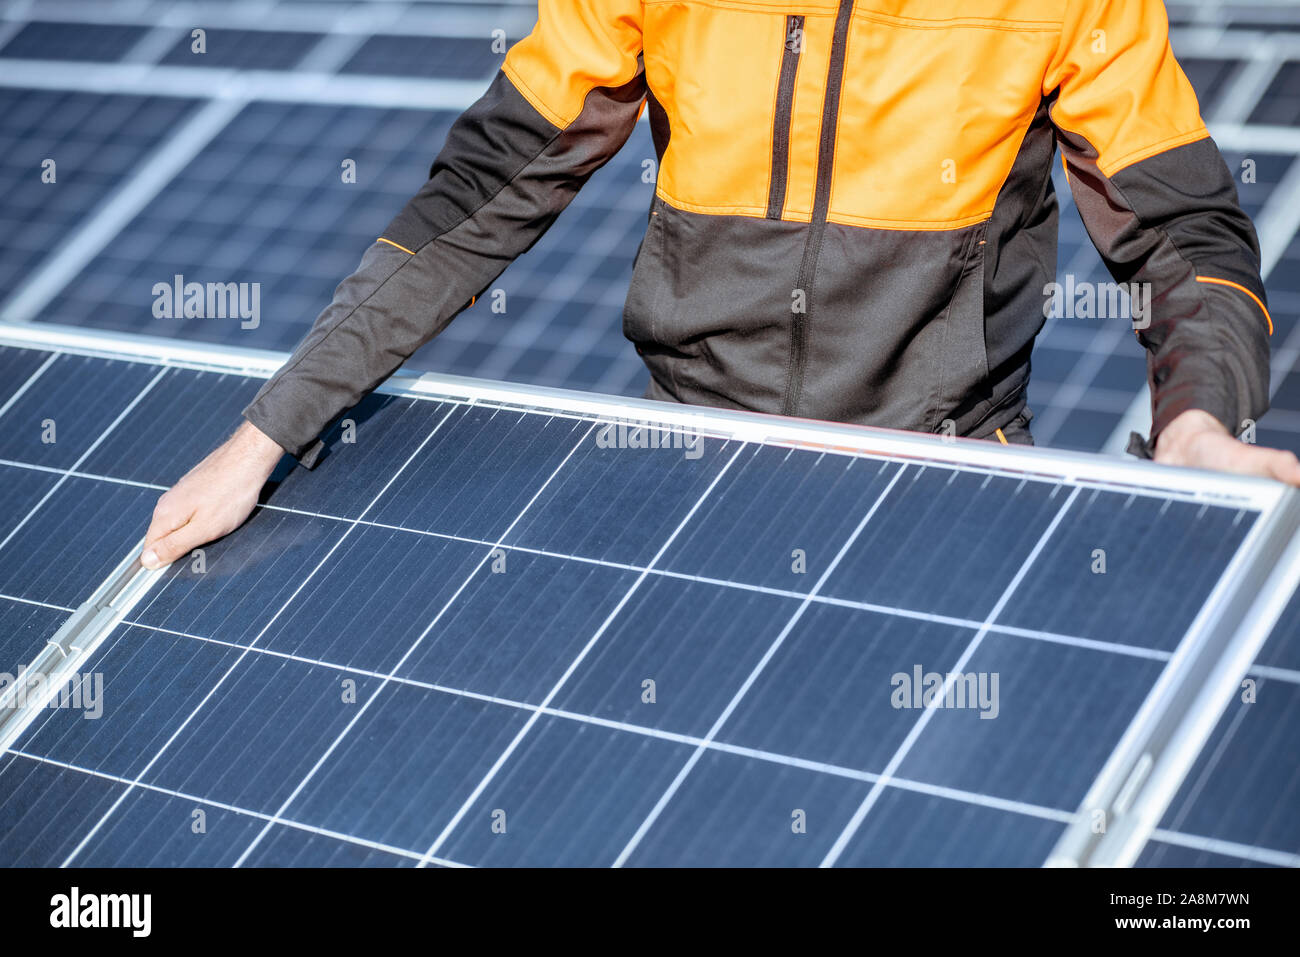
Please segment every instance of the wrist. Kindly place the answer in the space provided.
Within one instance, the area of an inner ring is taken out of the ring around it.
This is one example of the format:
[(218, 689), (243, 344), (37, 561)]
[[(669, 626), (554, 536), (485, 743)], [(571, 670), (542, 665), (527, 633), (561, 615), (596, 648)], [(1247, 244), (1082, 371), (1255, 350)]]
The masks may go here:
[(1154, 450), (1162, 459), (1183, 459), (1188, 457), (1199, 440), (1207, 436), (1224, 437), (1232, 437), (1228, 429), (1214, 416), (1200, 409), (1190, 409), (1178, 415), (1160, 432), (1155, 441)]
[(245, 420), (231, 437), (229, 443), (240, 455), (250, 459), (270, 473), (285, 453), (281, 446), (250, 422)]

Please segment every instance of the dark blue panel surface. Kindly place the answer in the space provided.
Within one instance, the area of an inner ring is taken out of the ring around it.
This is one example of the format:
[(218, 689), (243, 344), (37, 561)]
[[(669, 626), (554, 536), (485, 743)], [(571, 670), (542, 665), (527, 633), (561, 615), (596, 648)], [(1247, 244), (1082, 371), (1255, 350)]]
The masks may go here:
[[(551, 416), (542, 422), (521, 412), (480, 407), (459, 407), (427, 444), (422, 455), (395, 480), (366, 518), (414, 529), (466, 536), (495, 543), (502, 536), (591, 427), (589, 422)], [(518, 442), (520, 420), (525, 421), (529, 441)]]
[(29, 664), (68, 617), (67, 611), (0, 598), (0, 674), (15, 676), (23, 666)]
[[(65, 354), (50, 365), (41, 376), (0, 418), (0, 457), (54, 468), (70, 468), (101, 438), (119, 416), (159, 373), (158, 367), (135, 363), (125, 363)], [(53, 422), (53, 441), (46, 441), (50, 436), (49, 425)]]
[(630, 588), (637, 575), (625, 570), (519, 552), (506, 552), (504, 566), (493, 561), (485, 565), (399, 671), (403, 677), (537, 704), (545, 697)]
[(340, 521), (269, 510), (258, 509), (238, 533), (204, 547), (203, 566), (196, 566), (194, 558), (176, 562), (142, 605), (133, 610), (133, 621), (192, 634), (197, 622), (204, 623), (199, 637), (213, 637), (232, 642), (252, 643), (282, 611), (344, 535), (349, 525)]
[(1087, 649), (990, 632), (961, 671), (992, 692), (997, 677), (996, 692), (978, 706), (937, 708), (899, 767), (900, 777), (1070, 812), (1077, 807), (1163, 668), (1163, 662), (1129, 658)]
[[(1060, 833), (1054, 813), (1072, 810), (1148, 691), (1163, 661), (1071, 645), (1072, 637), (1122, 640), (1121, 626), (1088, 617), (1099, 607), (1138, 605), (1133, 578), (1179, 593), (1192, 614), (1250, 523), (1235, 512), (1086, 491), (1077, 496), (993, 627), (1051, 628), (1057, 641), (989, 631), (961, 670), (998, 679), (996, 698), (933, 712), (909, 744), (923, 711), (898, 681), (952, 670), (1071, 492), (1044, 482), (708, 440), (698, 460), (679, 449), (601, 448), (592, 422), (547, 414), (375, 396), (348, 414), (315, 470), (293, 468), (244, 527), (170, 569), (85, 669), (103, 677), (103, 716), (50, 709), (18, 741), (24, 752), (73, 765), (28, 784), (23, 768), (0, 769), (4, 790), (32, 788), (80, 814), (65, 847), (11, 807), (21, 860), (58, 864), (100, 819), (77, 864), (410, 865), (436, 843), (440, 861), (473, 864), (611, 864), (664, 796), (629, 864), (817, 864), (845, 833), (843, 864), (1040, 864)], [(75, 606), (140, 537), (158, 491), (120, 480), (163, 484), (219, 440), (259, 381), (170, 369), (83, 465), (118, 481), (0, 466), (15, 511), (63, 482), (0, 554), (0, 591)], [(0, 627), (16, 614), (34, 647), (64, 612), (0, 600)], [(1100, 534), (1121, 593), (1091, 593), (1091, 542)], [(135, 385), (94, 359), (87, 374), (123, 409)], [(902, 763), (854, 834), (844, 829), (896, 755)], [(61, 365), (48, 394), (77, 408)], [(1243, 755), (1291, 747), (1281, 736), (1245, 747)], [(144, 782), (127, 792), (89, 772)], [(802, 599), (844, 549), (822, 592)], [(1294, 725), (1293, 702), (1264, 725)], [(806, 550), (806, 572), (789, 571), (794, 548)], [(716, 724), (716, 744), (687, 764)], [(40, 554), (38, 563), (6, 563), (9, 554)], [(1295, 781), (1269, 800), (1295, 802)], [(1020, 803), (1021, 813), (987, 806), (994, 799)], [(677, 534), (663, 563), (641, 570)], [(207, 809), (203, 832), (193, 830), (195, 807)], [(1298, 686), (1266, 680), (1264, 694)]]
[(0, 791), (0, 859), (8, 866), (43, 867), (58, 866), (82, 839), (89, 821), (95, 820), (107, 810), (126, 787), (105, 779), (70, 771), (22, 756), (7, 754), (0, 758), (0, 778), (5, 782)]
[(637, 565), (649, 563), (708, 490), (711, 483), (738, 451), (737, 444), (697, 436), (695, 453), (682, 448), (607, 448), (597, 431), (588, 431), (574, 455), (505, 539), (508, 544)]
[(711, 750), (706, 752), (629, 859), (628, 866), (818, 866), (871, 786), (866, 782)]
[[(359, 525), (346, 536), (335, 552), (264, 635), (258, 645), (282, 653), (380, 673), (389, 673), (430, 627), (486, 554), (487, 548), (455, 540)], [(424, 637), (424, 644), (431, 644), (443, 637), (441, 626)]]
[(486, 32), (482, 37), (453, 37), (378, 35), (369, 38), (341, 69), (341, 73), (436, 77), (456, 79), (489, 79), (504, 61), (504, 54), (492, 51), (493, 38)]
[(18, 741), (16, 748), (91, 770), (133, 779), (146, 767), (180, 725), (236, 660), (240, 653), (227, 647), (123, 625), (110, 634), (84, 671), (103, 675), (103, 714), (92, 721), (71, 710), (52, 710), (31, 726)]
[(289, 819), (423, 853), (432, 843), (527, 720), (530, 712), (470, 698), (395, 684), (384, 689), (328, 763), (285, 812)]
[(379, 687), (378, 679), (341, 675), (335, 670), (251, 653), (235, 667), (229, 678), (174, 740), (158, 762), (146, 773), (145, 780), (165, 787), (203, 795), (253, 811), (274, 814), (357, 713), (361, 703)]
[(802, 592), (810, 590), (893, 477), (898, 466), (843, 455), (814, 455), (780, 448), (757, 446), (744, 450), (685, 531), (667, 551), (660, 565), (675, 572)]
[(1285, 680), (1258, 680), (1253, 704), (1235, 699), (1229, 706), (1166, 814), (1161, 826), (1170, 830), (1300, 855), (1300, 818), (1294, 813), (1300, 799), (1300, 685)]
[(150, 28), (142, 26), (44, 21), (33, 21), (28, 23), (0, 49), (0, 57), (53, 60), (69, 60), (107, 62), (118, 60), (146, 35)]
[[(67, 243), (71, 235), (110, 197), (115, 189), (142, 166), (149, 153), (183, 122), (195, 101), (168, 97), (147, 97), (7, 88), (0, 88), (0, 302), (14, 293), (45, 257)], [(45, 160), (54, 160), (54, 183), (42, 181)], [(93, 285), (79, 289), (92, 301), (102, 291)]]
[(17, 466), (0, 465), (0, 543), (6, 543), (0, 546), (0, 593), (12, 587), (11, 578), (17, 567), (29, 561), (30, 556), (8, 548), (7, 542), (11, 540), (10, 536), (19, 528), (32, 520), (34, 510), (61, 478), (58, 473)]
[(718, 734), (718, 739), (730, 743), (864, 771), (881, 772), (918, 718), (918, 711), (892, 707), (893, 675), (910, 674), (918, 662), (927, 670), (948, 672), (974, 634), (969, 630), (908, 618), (871, 613), (834, 605), (814, 604), (806, 612)]
[(1241, 66), (1241, 61), (1224, 58), (1190, 57), (1179, 57), (1179, 63), (1196, 91), (1202, 115), (1209, 115), (1223, 91), (1225, 84)]
[[(799, 600), (651, 575), (604, 633), (553, 703), (556, 708), (603, 718), (703, 737), (798, 609)], [(653, 701), (649, 700), (647, 681), (653, 681)]]
[[(557, 718), (542, 717), (521, 744), (519, 750), (484, 790), (438, 855), (467, 864), (501, 866), (599, 866), (612, 864), (692, 750), (685, 745)], [(496, 811), (504, 812), (505, 833), (492, 830)]]
[[(322, 437), (323, 447), (313, 469), (292, 468), (276, 490), (272, 502), (276, 507), (293, 508), (350, 519), (359, 518), (434, 430), (440, 432), (458, 422), (464, 413), (452, 404), (414, 400), (373, 393), (344, 414)], [(368, 521), (377, 518), (373, 509), (365, 514)]]
[(1175, 867), (1200, 868), (1244, 868), (1265, 866), (1249, 860), (1170, 843), (1153, 838), (1145, 847), (1135, 866), (1142, 867), (1170, 868)]
[[(41, 320), (261, 348), (292, 349), (331, 298), (335, 286), (356, 268), (364, 251), (422, 184), (455, 116), (454, 112), (258, 102), (247, 107), (42, 311)], [(413, 368), (618, 393), (641, 394), (649, 377), (621, 330), (622, 307), (653, 190), (643, 164), (655, 156), (646, 124), (639, 124), (625, 148), (591, 179), (550, 232), (494, 283), (492, 290), (410, 361)], [(259, 283), (260, 320), (153, 318), (153, 286), (180, 274), (186, 281)], [(38, 178), (30, 174), (50, 152), (43, 146), (14, 168), (14, 181), (33, 197), (24, 204), (34, 209), (48, 201)], [(128, 126), (157, 134), (172, 129), (175, 121), (160, 117)], [(17, 128), (12, 139), (19, 143), (48, 106)], [(342, 160), (356, 161), (356, 182), (342, 182)], [(85, 199), (67, 214), (79, 220)], [(36, 248), (53, 248), (55, 237), (46, 237)], [(33, 217), (25, 209), (14, 226)]]
[(1265, 643), (1256, 659), (1256, 664), (1289, 669), (1300, 672), (1300, 590), (1291, 599), (1291, 600), (1280, 616), (1273, 632)]
[(838, 866), (1038, 867), (1045, 861), (1065, 827), (1056, 821), (898, 789), (888, 789), (869, 813), (839, 859)]
[(8, 562), (0, 556), (0, 588), (15, 596), (73, 607), (86, 599), (143, 537), (158, 494), (152, 490), (76, 477), (63, 478), (50, 496), (15, 533), (0, 555), (27, 556), (29, 560)]
[(414, 867), (419, 861), (412, 857), (398, 855), (296, 828), (277, 824), (244, 862), (244, 866), (267, 867)]
[[(264, 820), (187, 797), (178, 797), (150, 789), (138, 787), (132, 791), (119, 808), (90, 840), (76, 858), (79, 867), (229, 867), (236, 862), (241, 851), (263, 827)], [(140, 840), (147, 833), (149, 841)]]
[(81, 471), (146, 483), (169, 486), (234, 431), (241, 412), (261, 385), (260, 381), (238, 376), (170, 368), (136, 406), (128, 420), (117, 427), (81, 465)]
[(19, 390), (26, 386), (31, 378), (50, 357), (50, 353), (37, 350), (0, 347), (0, 407), (7, 403)]
[(1062, 490), (1047, 483), (933, 468), (911, 468), (903, 476), (828, 580), (822, 592), (830, 596), (983, 621), (1011, 582), (1066, 499)]
[[(291, 348), (330, 299), (335, 286), (357, 266), (364, 251), (427, 177), (428, 167), (454, 115), (449, 112), (254, 102), (239, 113), (42, 313), (42, 320), (249, 346)], [(188, 282), (260, 283), (258, 324), (238, 318), (154, 318), (154, 284), (171, 282), (178, 273)], [(343, 182), (343, 160), (355, 160), (356, 182)]]
[(203, 53), (195, 53), (193, 47), (194, 41), (188, 32), (159, 62), (168, 65), (253, 69), (293, 69), (321, 39), (321, 33), (206, 28), (205, 47)]
[(1254, 522), (1253, 514), (1164, 499), (1094, 491), (1082, 493), (998, 621), (1003, 624), (1169, 651), (1177, 645), (1200, 608), (1186, 599), (1188, 593), (1203, 595), (1211, 591)]
[(1284, 63), (1251, 114), (1250, 123), (1282, 125), (1294, 127), (1300, 124), (1300, 63)]

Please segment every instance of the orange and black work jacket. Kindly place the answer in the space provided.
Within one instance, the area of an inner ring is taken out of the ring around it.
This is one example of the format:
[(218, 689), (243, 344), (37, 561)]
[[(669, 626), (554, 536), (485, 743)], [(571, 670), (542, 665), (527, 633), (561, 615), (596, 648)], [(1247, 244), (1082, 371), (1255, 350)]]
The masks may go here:
[(1155, 434), (1185, 409), (1205, 409), (1235, 433), (1267, 409), (1269, 323), (1254, 229), (1238, 203), (1234, 179), (1207, 132), (1193, 90), (1171, 52), (1161, 0), (541, 0), (537, 28), (512, 48), (486, 94), (456, 121), (426, 183), (369, 249), (283, 370), (266, 384), (244, 415), (307, 465), (315, 459), (321, 429), (440, 331), (546, 230), (592, 173), (621, 147), (646, 109), (658, 158), (656, 189), (626, 302), (623, 327), (650, 369), (652, 398), (921, 431), (989, 437), (1023, 413), (1032, 342), (1045, 321), (1044, 291), (1055, 278), (1058, 209), (1051, 177), (1058, 145), (1083, 222), (1117, 282), (1149, 284), (1151, 307), (1138, 336), (1148, 351)]

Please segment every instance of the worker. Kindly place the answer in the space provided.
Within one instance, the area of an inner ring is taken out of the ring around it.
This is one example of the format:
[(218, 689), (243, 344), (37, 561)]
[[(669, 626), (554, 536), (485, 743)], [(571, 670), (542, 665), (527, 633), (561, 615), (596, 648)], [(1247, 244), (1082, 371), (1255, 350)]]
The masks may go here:
[(1233, 177), (1203, 123), (1195, 94), (1172, 53), (1162, 0), (541, 0), (536, 29), (512, 47), (486, 93), (454, 123), (424, 185), (368, 249), (292, 356), (251, 401), (235, 434), (160, 497), (141, 559), (155, 568), (241, 525), (284, 452), (311, 468), (325, 427), (395, 371), (537, 241), (593, 173), (619, 150), (645, 110), (657, 154), (656, 188), (626, 301), (623, 327), (649, 369), (652, 399), (1030, 444), (1026, 395), (1033, 343), (1045, 320), (1044, 293), (1055, 280), (1058, 211), (1052, 177), (1058, 147), (1082, 221), (1117, 282), (1143, 291), (1136, 334), (1148, 353), (1153, 429), (1131, 449), (1158, 462), (1248, 473), (1300, 485), (1300, 464), (1292, 453), (1256, 447), (1236, 438), (1268, 409), (1270, 325), (1255, 229), (1239, 205)]

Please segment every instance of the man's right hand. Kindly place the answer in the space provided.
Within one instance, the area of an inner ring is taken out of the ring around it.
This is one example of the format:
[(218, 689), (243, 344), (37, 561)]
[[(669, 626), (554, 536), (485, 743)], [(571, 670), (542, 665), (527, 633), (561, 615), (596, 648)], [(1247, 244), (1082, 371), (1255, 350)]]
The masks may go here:
[(230, 533), (244, 522), (256, 506), (260, 491), (284, 453), (279, 445), (250, 423), (246, 421), (229, 439), (192, 469), (157, 501), (140, 560), (143, 566), (152, 569), (163, 567), (193, 549)]

